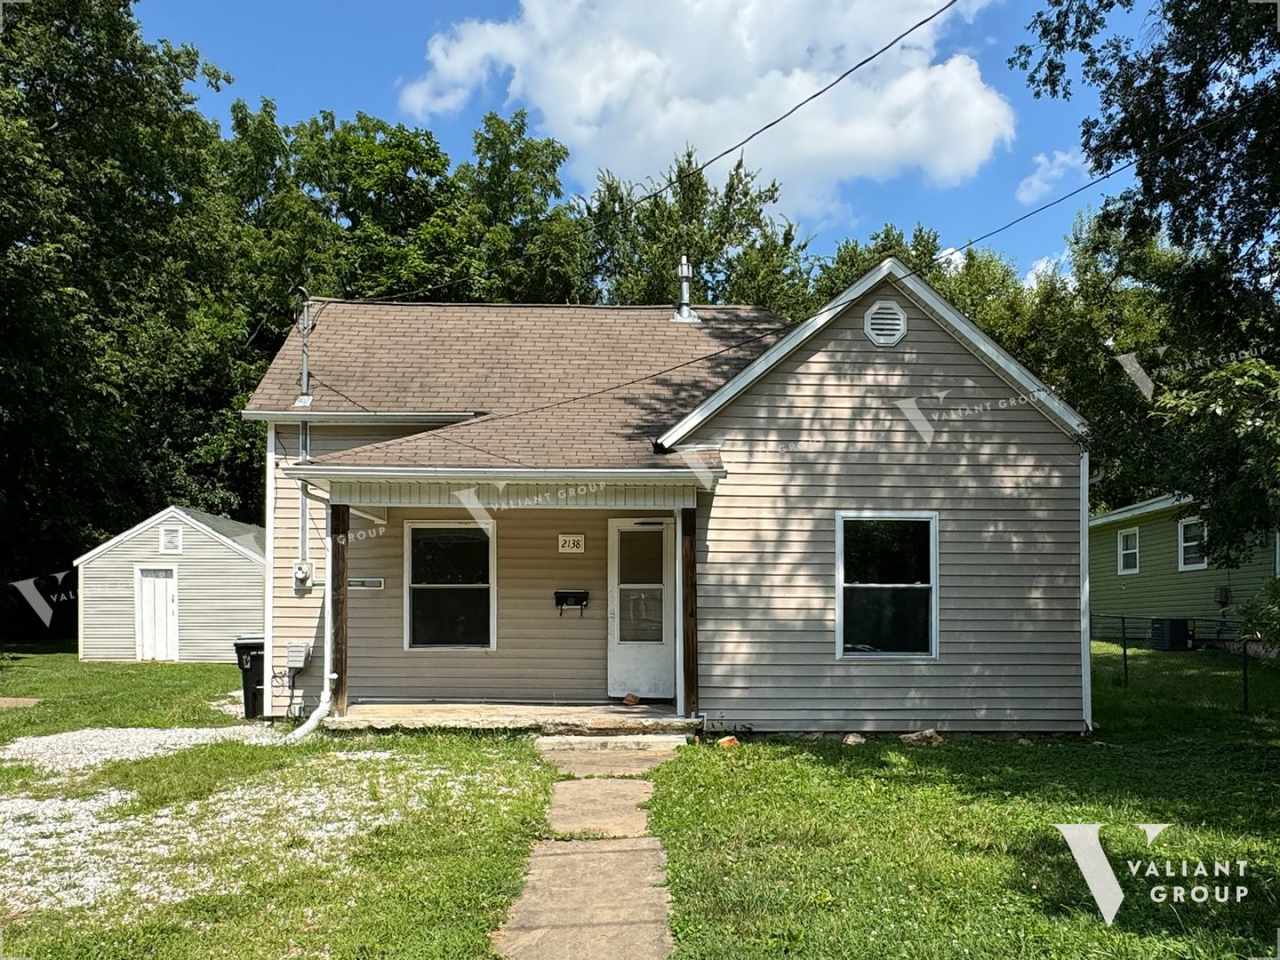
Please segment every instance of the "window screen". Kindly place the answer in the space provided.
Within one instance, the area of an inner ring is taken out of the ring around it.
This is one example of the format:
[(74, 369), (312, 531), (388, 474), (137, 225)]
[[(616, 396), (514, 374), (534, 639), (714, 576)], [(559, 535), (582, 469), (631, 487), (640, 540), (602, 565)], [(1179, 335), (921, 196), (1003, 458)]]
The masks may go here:
[(491, 637), (490, 568), (491, 539), (487, 531), (477, 527), (410, 528), (409, 643), (410, 647), (451, 646), (489, 646)]
[(841, 655), (928, 655), (932, 652), (933, 624), (933, 521), (928, 518), (915, 519), (843, 518), (838, 521), (842, 524), (842, 549), (840, 559)]

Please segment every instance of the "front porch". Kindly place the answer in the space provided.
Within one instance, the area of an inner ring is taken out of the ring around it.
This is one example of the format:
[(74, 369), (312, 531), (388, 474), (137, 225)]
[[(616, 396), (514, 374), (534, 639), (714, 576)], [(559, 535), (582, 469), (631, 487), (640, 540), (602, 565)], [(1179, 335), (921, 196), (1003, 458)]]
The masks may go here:
[[(324, 492), (328, 508), (325, 634), (332, 639), (323, 674), (332, 677), (332, 729), (494, 729), (593, 734), (687, 733), (697, 729), (695, 529), (696, 489), (689, 485), (610, 485), (521, 489), (480, 484), (458, 492), (435, 483), (350, 484), (331, 481)], [(620, 701), (635, 696), (644, 703), (628, 707)]]
[(441, 702), (437, 703), (351, 704), (342, 716), (326, 718), (325, 728), (338, 731), (451, 729), (532, 732), (549, 735), (619, 736), (650, 734), (694, 734), (700, 725), (699, 720), (678, 716), (674, 707), (666, 704), (640, 704), (632, 706), (619, 703), (578, 705)]

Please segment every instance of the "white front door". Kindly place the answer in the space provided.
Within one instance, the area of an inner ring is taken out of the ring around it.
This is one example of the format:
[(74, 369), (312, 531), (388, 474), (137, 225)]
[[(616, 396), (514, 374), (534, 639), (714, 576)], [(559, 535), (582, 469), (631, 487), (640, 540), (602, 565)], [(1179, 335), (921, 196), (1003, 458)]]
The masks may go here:
[(177, 612), (176, 570), (169, 568), (141, 568), (137, 569), (136, 600), (136, 627), (138, 634), (138, 657), (143, 660), (177, 660)]
[(622, 697), (632, 693), (643, 698), (667, 699), (675, 696), (675, 658), (674, 519), (654, 518), (650, 519), (613, 519), (609, 520), (608, 587), (608, 692), (611, 697)]

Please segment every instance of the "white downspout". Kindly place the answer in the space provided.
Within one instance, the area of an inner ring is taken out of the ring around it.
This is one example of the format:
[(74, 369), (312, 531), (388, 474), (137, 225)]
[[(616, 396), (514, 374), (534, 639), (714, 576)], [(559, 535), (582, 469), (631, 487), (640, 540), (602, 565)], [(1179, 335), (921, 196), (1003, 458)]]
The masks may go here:
[(324, 620), (323, 637), (323, 682), (319, 705), (303, 724), (286, 738), (286, 742), (295, 743), (309, 736), (329, 713), (332, 705), (333, 661), (333, 630), (331, 597), (332, 581), (332, 510), (325, 510), (325, 574), (323, 600), (323, 616)]

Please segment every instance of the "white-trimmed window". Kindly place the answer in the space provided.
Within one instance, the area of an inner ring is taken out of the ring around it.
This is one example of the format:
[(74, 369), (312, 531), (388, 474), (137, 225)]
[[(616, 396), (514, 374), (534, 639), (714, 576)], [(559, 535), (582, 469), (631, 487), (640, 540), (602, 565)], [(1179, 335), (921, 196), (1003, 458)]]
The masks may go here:
[(1205, 542), (1207, 538), (1207, 527), (1197, 516), (1178, 520), (1178, 568), (1179, 572), (1203, 570), (1208, 566), (1207, 556), (1205, 552)]
[(938, 656), (938, 516), (936, 512), (894, 511), (837, 511), (836, 516), (836, 654), (837, 658), (896, 658), (929, 659)]
[(159, 537), (158, 552), (162, 554), (181, 554), (183, 549), (183, 529), (181, 525), (160, 525), (159, 530)]
[(496, 538), (493, 524), (474, 521), (406, 521), (404, 535), (404, 650), (455, 647), (491, 649), (496, 647), (497, 601), (496, 594)]
[(1117, 531), (1117, 575), (1138, 575), (1140, 568), (1140, 545), (1139, 528), (1135, 527)]

